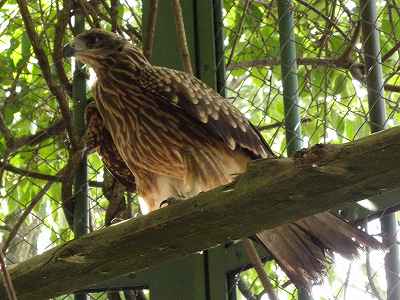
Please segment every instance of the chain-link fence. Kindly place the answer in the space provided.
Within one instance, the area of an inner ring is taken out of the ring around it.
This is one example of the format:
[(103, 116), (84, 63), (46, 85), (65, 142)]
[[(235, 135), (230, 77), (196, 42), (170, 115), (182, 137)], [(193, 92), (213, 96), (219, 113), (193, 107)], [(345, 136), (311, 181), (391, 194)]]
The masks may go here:
[[(61, 66), (59, 35), (65, 35), (65, 42), (72, 38), (74, 17), (63, 20), (63, 9), (69, 2), (71, 15), (79, 13), (85, 17), (87, 28), (97, 26), (120, 33), (138, 45), (142, 45), (142, 1), (73, 1), (41, 0), (37, 1), (23, 1), (28, 7), (32, 27), (39, 40), (33, 41), (23, 22), (20, 6), (13, 1), (0, 1), (0, 100), (0, 151), (1, 155), (0, 176), (0, 233), (8, 265), (16, 264), (63, 243), (73, 238), (74, 196), (80, 187), (74, 187), (74, 142), (67, 138), (66, 114), (60, 111), (64, 98), (48, 86), (61, 85), (65, 96), (72, 93), (71, 80), (74, 64), (67, 61)], [(283, 156), (287, 155), (286, 130), (294, 130), (303, 148), (319, 143), (345, 143), (370, 134), (371, 105), (368, 101), (367, 80), (373, 68), (366, 67), (365, 50), (363, 46), (371, 33), (363, 31), (360, 5), (368, 1), (311, 1), (295, 0), (289, 7), (295, 22), (293, 30), (297, 57), (298, 100), (289, 110), (298, 113), (298, 122), (285, 122), (288, 111), (283, 98), (284, 82), (281, 65), (294, 62), (283, 61), (281, 55), (282, 47), (279, 32), (280, 18), (276, 1), (258, 0), (223, 0), (224, 63), (226, 71), (226, 97), (257, 127), (276, 153)], [(323, 283), (313, 288), (314, 299), (352, 299), (358, 297), (369, 299), (385, 299), (387, 286), (384, 269), (384, 256), (382, 252), (371, 251), (363, 254), (356, 260), (351, 262), (337, 256)], [(101, 158), (93, 150), (88, 157), (89, 232), (140, 214), (135, 193), (128, 191), (104, 169)], [(379, 33), (383, 80), (383, 99), (386, 110), (384, 126), (393, 126), (399, 123), (399, 106), (400, 4), (397, 0), (376, 1), (377, 11), (376, 27)], [(267, 299), (257, 275), (252, 268), (235, 275), (231, 289), (237, 289), (237, 299)], [(273, 260), (265, 263), (265, 269), (278, 293), (279, 299), (298, 299), (295, 288)], [(90, 299), (148, 299), (149, 290), (130, 291), (90, 293)], [(368, 225), (369, 232), (379, 237), (381, 233), (380, 223), (375, 220)], [(88, 85), (94, 82), (88, 72)], [(56, 299), (72, 299), (70, 295)], [(42, 72), (48, 66), (48, 73)]]

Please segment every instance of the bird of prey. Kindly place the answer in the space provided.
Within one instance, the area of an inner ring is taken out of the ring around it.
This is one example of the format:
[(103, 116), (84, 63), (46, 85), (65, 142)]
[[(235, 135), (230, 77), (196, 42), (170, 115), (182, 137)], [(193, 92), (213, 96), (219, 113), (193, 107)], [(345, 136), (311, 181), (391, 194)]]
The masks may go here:
[[(273, 153), (257, 131), (241, 113), (225, 99), (207, 85), (190, 74), (175, 70), (152, 65), (145, 57), (139, 49), (118, 35), (97, 29), (93, 29), (77, 36), (71, 45), (77, 59), (94, 69), (98, 80), (92, 90), (97, 108), (104, 123), (104, 127), (110, 135), (120, 158), (134, 176), (141, 208), (144, 213), (157, 209), (163, 201), (169, 198), (185, 199), (197, 194), (231, 182), (237, 174), (245, 172), (249, 161), (254, 159), (273, 157)], [(295, 285), (309, 287), (310, 283), (318, 280), (323, 272), (330, 254), (335, 251), (349, 258), (356, 256), (360, 247), (381, 247), (376, 240), (328, 212), (325, 212), (258, 233), (257, 237), (271, 253)]]

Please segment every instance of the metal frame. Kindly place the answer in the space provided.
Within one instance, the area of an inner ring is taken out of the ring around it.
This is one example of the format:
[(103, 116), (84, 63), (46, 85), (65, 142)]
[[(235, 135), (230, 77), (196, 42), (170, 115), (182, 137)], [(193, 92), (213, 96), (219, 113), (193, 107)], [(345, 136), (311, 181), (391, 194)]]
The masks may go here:
[(302, 148), (301, 126), (299, 110), (298, 109), (298, 88), (297, 65), (297, 60), (295, 39), (294, 32), (294, 22), (291, 8), (292, 4), (291, 0), (277, 0), (278, 7), (280, 50), (282, 76), (283, 96), (285, 115), (285, 128), (287, 148), (287, 153), (289, 157)]
[[(74, 181), (74, 210), (73, 221), (74, 219), (73, 230), (76, 238), (83, 236), (89, 232), (89, 218), (88, 195), (87, 172), (87, 161), (86, 156), (82, 158), (79, 166), (76, 171)], [(84, 118), (86, 103), (87, 105), (86, 92), (86, 74), (81, 63), (75, 61), (72, 87), (72, 91), (74, 103), (73, 116), (74, 127), (79, 136), (83, 135), (86, 127)], [(85, 17), (78, 13), (75, 16), (75, 21), (74, 28), (77, 34), (82, 33), (85, 29)], [(88, 296), (84, 293), (78, 293), (73, 297), (77, 300), (87, 300)]]

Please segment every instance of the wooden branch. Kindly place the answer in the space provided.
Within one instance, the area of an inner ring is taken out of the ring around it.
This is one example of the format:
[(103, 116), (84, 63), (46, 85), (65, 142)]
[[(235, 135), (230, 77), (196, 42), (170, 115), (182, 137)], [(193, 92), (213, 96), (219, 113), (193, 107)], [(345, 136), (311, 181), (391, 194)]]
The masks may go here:
[[(51, 175), (34, 171), (29, 170), (16, 167), (8, 163), (0, 161), (0, 168), (2, 168), (7, 171), (23, 176), (43, 180), (54, 182), (61, 182), (63, 181), (63, 177), (56, 174), (57, 175)], [(94, 187), (101, 188), (103, 187), (103, 182), (93, 180), (89, 180), (88, 183), (90, 187)]]
[(62, 133), (65, 129), (65, 122), (62, 120), (58, 120), (48, 127), (39, 131), (32, 135), (23, 136), (21, 137), (15, 138), (14, 143), (12, 149), (14, 151), (24, 146), (33, 146), (38, 144), (52, 136), (58, 135)]
[[(234, 240), (249, 236), (263, 229), (269, 229), (331, 208), (338, 207), (349, 201), (357, 201), (397, 189), (400, 184), (400, 126), (367, 137), (351, 143), (340, 145), (317, 145), (308, 150), (301, 151), (292, 158), (259, 160), (251, 163), (248, 172), (239, 176), (233, 183), (199, 195), (193, 198), (153, 212), (148, 215), (114, 225), (65, 244), (19, 264), (9, 269), (19, 299), (45, 299), (79, 290), (123, 274), (135, 272), (156, 266), (163, 262), (215, 246), (228, 240)], [(5, 291), (0, 283), (0, 299), (5, 299)]]
[(384, 90), (387, 91), (400, 93), (400, 86), (389, 84), (384, 84)]
[(64, 88), (72, 98), (72, 85), (69, 80), (67, 76), (64, 68), (63, 59), (63, 53), (64, 39), (70, 15), (72, 4), (71, 0), (63, 0), (63, 6), (62, 10), (57, 13), (57, 22), (55, 28), (55, 34), (53, 52), (53, 60), (57, 75)]

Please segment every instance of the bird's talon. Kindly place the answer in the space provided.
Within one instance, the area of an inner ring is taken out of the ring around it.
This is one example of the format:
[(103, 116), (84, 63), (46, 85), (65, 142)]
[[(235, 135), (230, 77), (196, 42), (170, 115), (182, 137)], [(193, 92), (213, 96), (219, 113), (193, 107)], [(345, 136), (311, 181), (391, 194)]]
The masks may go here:
[(171, 197), (164, 200), (160, 203), (159, 209), (160, 208), (171, 205), (175, 204), (181, 201), (173, 197)]

